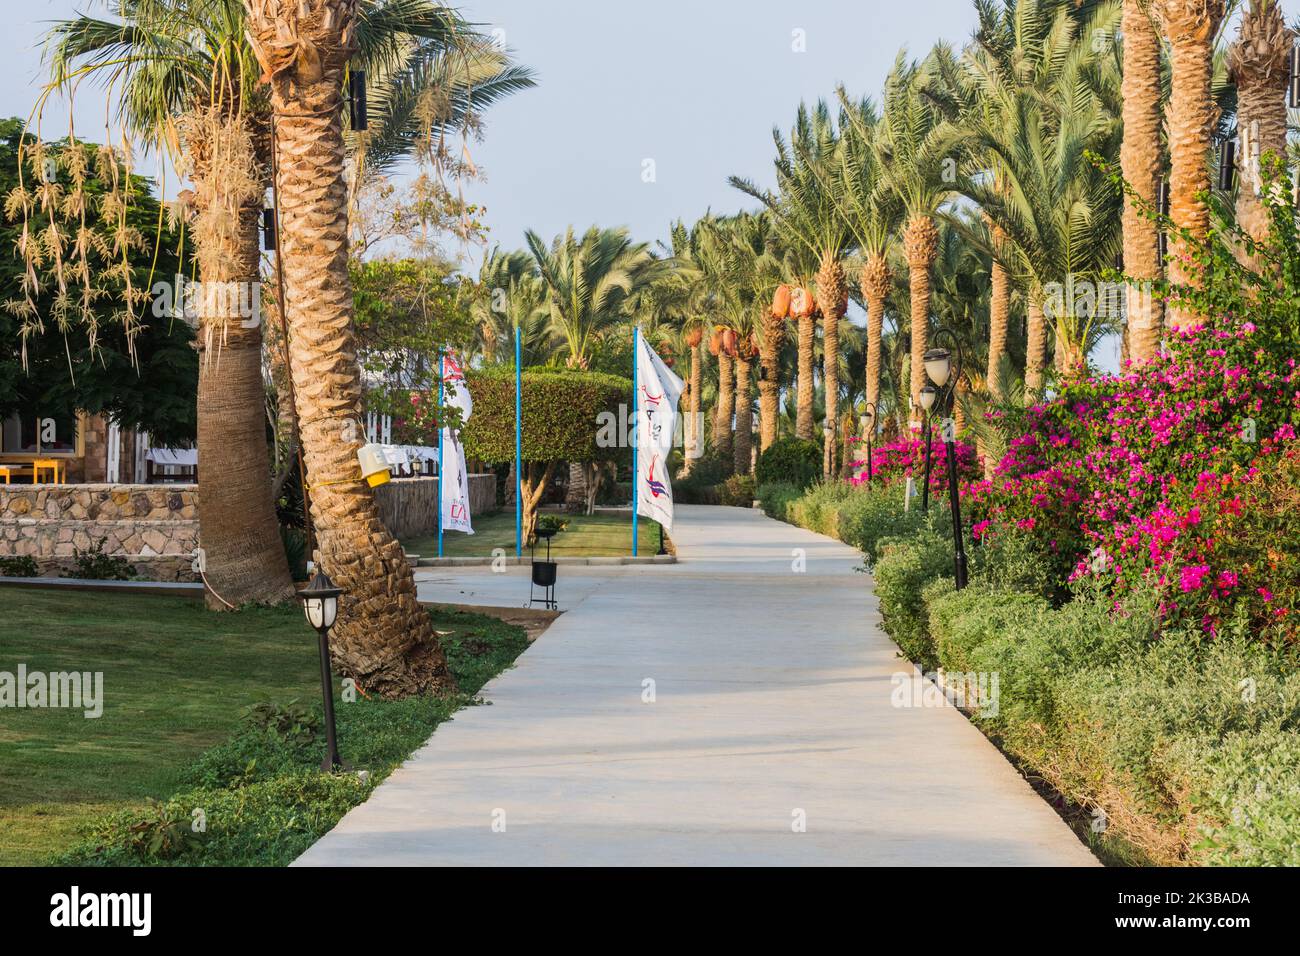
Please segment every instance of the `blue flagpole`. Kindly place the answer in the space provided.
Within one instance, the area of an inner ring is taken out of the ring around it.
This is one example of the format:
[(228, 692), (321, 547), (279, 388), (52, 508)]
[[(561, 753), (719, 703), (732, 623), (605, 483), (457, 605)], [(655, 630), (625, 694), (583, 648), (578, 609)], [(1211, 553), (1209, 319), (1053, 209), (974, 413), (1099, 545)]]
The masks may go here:
[(515, 414), (515, 461), (516, 483), (515, 493), (516, 499), (515, 515), (516, 537), (516, 557), (522, 557), (522, 451), (521, 426), (522, 416), (521, 335), (519, 326), (515, 328), (515, 379), (516, 391)]
[(638, 547), (639, 474), (639, 443), (638, 439), (639, 421), (639, 396), (638, 377), (640, 334), (638, 324), (634, 329), (633, 354), (633, 425), (632, 429), (633, 445), (633, 474), (632, 489), (633, 493), (632, 556), (636, 558)]
[(437, 416), (438, 432), (438, 477), (439, 485), (438, 508), (438, 558), (443, 557), (443, 539), (445, 480), (443, 464), (443, 440), (444, 392), (445, 356), (440, 355), (440, 369)]

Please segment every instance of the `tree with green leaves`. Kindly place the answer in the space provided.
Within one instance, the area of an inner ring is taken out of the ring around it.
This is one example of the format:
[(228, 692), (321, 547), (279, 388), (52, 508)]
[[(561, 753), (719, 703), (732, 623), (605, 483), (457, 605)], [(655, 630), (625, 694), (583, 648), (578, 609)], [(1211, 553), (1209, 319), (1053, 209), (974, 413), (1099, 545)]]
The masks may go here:
[[(848, 299), (842, 262), (855, 237), (840, 211), (841, 138), (828, 103), (819, 100), (811, 110), (801, 103), (788, 145), (779, 128), (772, 131), (777, 151), (775, 162), (777, 193), (768, 192), (739, 177), (730, 177), (731, 184), (764, 203), (785, 243), (799, 247), (816, 265), (816, 300), (823, 324), (823, 381), (825, 393), (826, 425), (832, 435), (827, 454), (827, 475), (836, 471), (835, 439), (838, 414), (839, 323), (845, 314)], [(812, 375), (806, 375), (801, 361), (799, 408), (808, 410), (802, 431), (811, 430)]]

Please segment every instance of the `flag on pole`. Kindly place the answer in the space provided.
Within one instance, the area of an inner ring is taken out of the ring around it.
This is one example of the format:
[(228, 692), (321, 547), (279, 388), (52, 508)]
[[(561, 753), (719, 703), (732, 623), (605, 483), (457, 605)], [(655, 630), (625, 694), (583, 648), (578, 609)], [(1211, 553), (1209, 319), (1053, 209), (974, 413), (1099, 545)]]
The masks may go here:
[(636, 477), (637, 499), (636, 506), (637, 514), (653, 519), (671, 531), (674, 512), (671, 485), (666, 463), (673, 447), (677, 415), (677, 404), (685, 384), (647, 344), (643, 336), (638, 336), (637, 372), (637, 423), (636, 432), (638, 471)]
[[(440, 431), (444, 449), (442, 457), (442, 472), (439, 476), (440, 518), (443, 529), (473, 534), (470, 516), (466, 458), (458, 431), (444, 426)], [(465, 381), (463, 370), (454, 356), (449, 354), (444, 358), (443, 381), (445, 392), (445, 405), (460, 409), (462, 425), (470, 419), (473, 403)]]

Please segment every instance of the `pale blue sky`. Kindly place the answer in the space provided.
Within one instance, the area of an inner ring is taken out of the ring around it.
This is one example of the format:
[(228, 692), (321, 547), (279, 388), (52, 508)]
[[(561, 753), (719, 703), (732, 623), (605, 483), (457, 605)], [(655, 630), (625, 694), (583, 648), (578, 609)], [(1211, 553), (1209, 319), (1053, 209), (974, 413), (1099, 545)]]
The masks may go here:
[[(490, 109), (485, 139), (470, 148), (487, 179), (467, 186), (467, 195), (486, 206), (493, 242), (521, 246), (525, 227), (553, 236), (567, 225), (626, 225), (641, 239), (663, 239), (673, 218), (695, 219), (707, 209), (733, 210), (745, 199), (725, 183), (731, 173), (766, 181), (771, 177), (771, 125), (789, 126), (800, 98), (830, 97), (838, 81), (854, 93), (877, 92), (900, 46), (922, 55), (939, 37), (958, 43), (968, 37), (975, 19), (971, 0), (914, 0), (910, 3), (761, 0), (663, 0), (653, 4), (612, 0), (469, 0), (458, 8), (486, 30), (499, 29), (519, 60), (538, 72), (539, 85)], [(0, 64), (0, 115), (26, 116), (34, 106), (42, 79), (39, 40), (49, 23), (79, 10), (102, 12), (103, 0), (35, 0), (22, 5), (32, 19), (10, 18), (9, 54)], [(107, 96), (99, 87), (84, 87), (76, 96), (75, 117), (80, 135), (102, 140)], [(67, 103), (52, 100), (45, 110), (42, 132), (55, 137), (67, 131)], [(642, 182), (645, 160), (654, 160), (656, 182)], [(794, 52), (796, 30), (803, 31), (805, 52)], [(152, 158), (141, 171), (156, 172)]]

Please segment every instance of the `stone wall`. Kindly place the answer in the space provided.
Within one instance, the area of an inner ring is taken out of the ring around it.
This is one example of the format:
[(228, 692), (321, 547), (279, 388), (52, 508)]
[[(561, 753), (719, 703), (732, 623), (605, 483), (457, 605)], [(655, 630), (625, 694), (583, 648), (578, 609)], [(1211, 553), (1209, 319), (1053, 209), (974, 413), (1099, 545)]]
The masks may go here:
[[(382, 521), (397, 538), (408, 538), (435, 533), (437, 525), (438, 478), (396, 478), (374, 490)], [(471, 516), (494, 509), (496, 502), (496, 479), (494, 474), (472, 474), (468, 476)]]
[(147, 485), (119, 484), (43, 485), (0, 485), (0, 556), (30, 556), (36, 559), (43, 575), (59, 576), (73, 566), (74, 549), (89, 550), (102, 540), (105, 553), (127, 557), (142, 577), (164, 581), (195, 580), (191, 565), (198, 542), (198, 495), (196, 485)]

